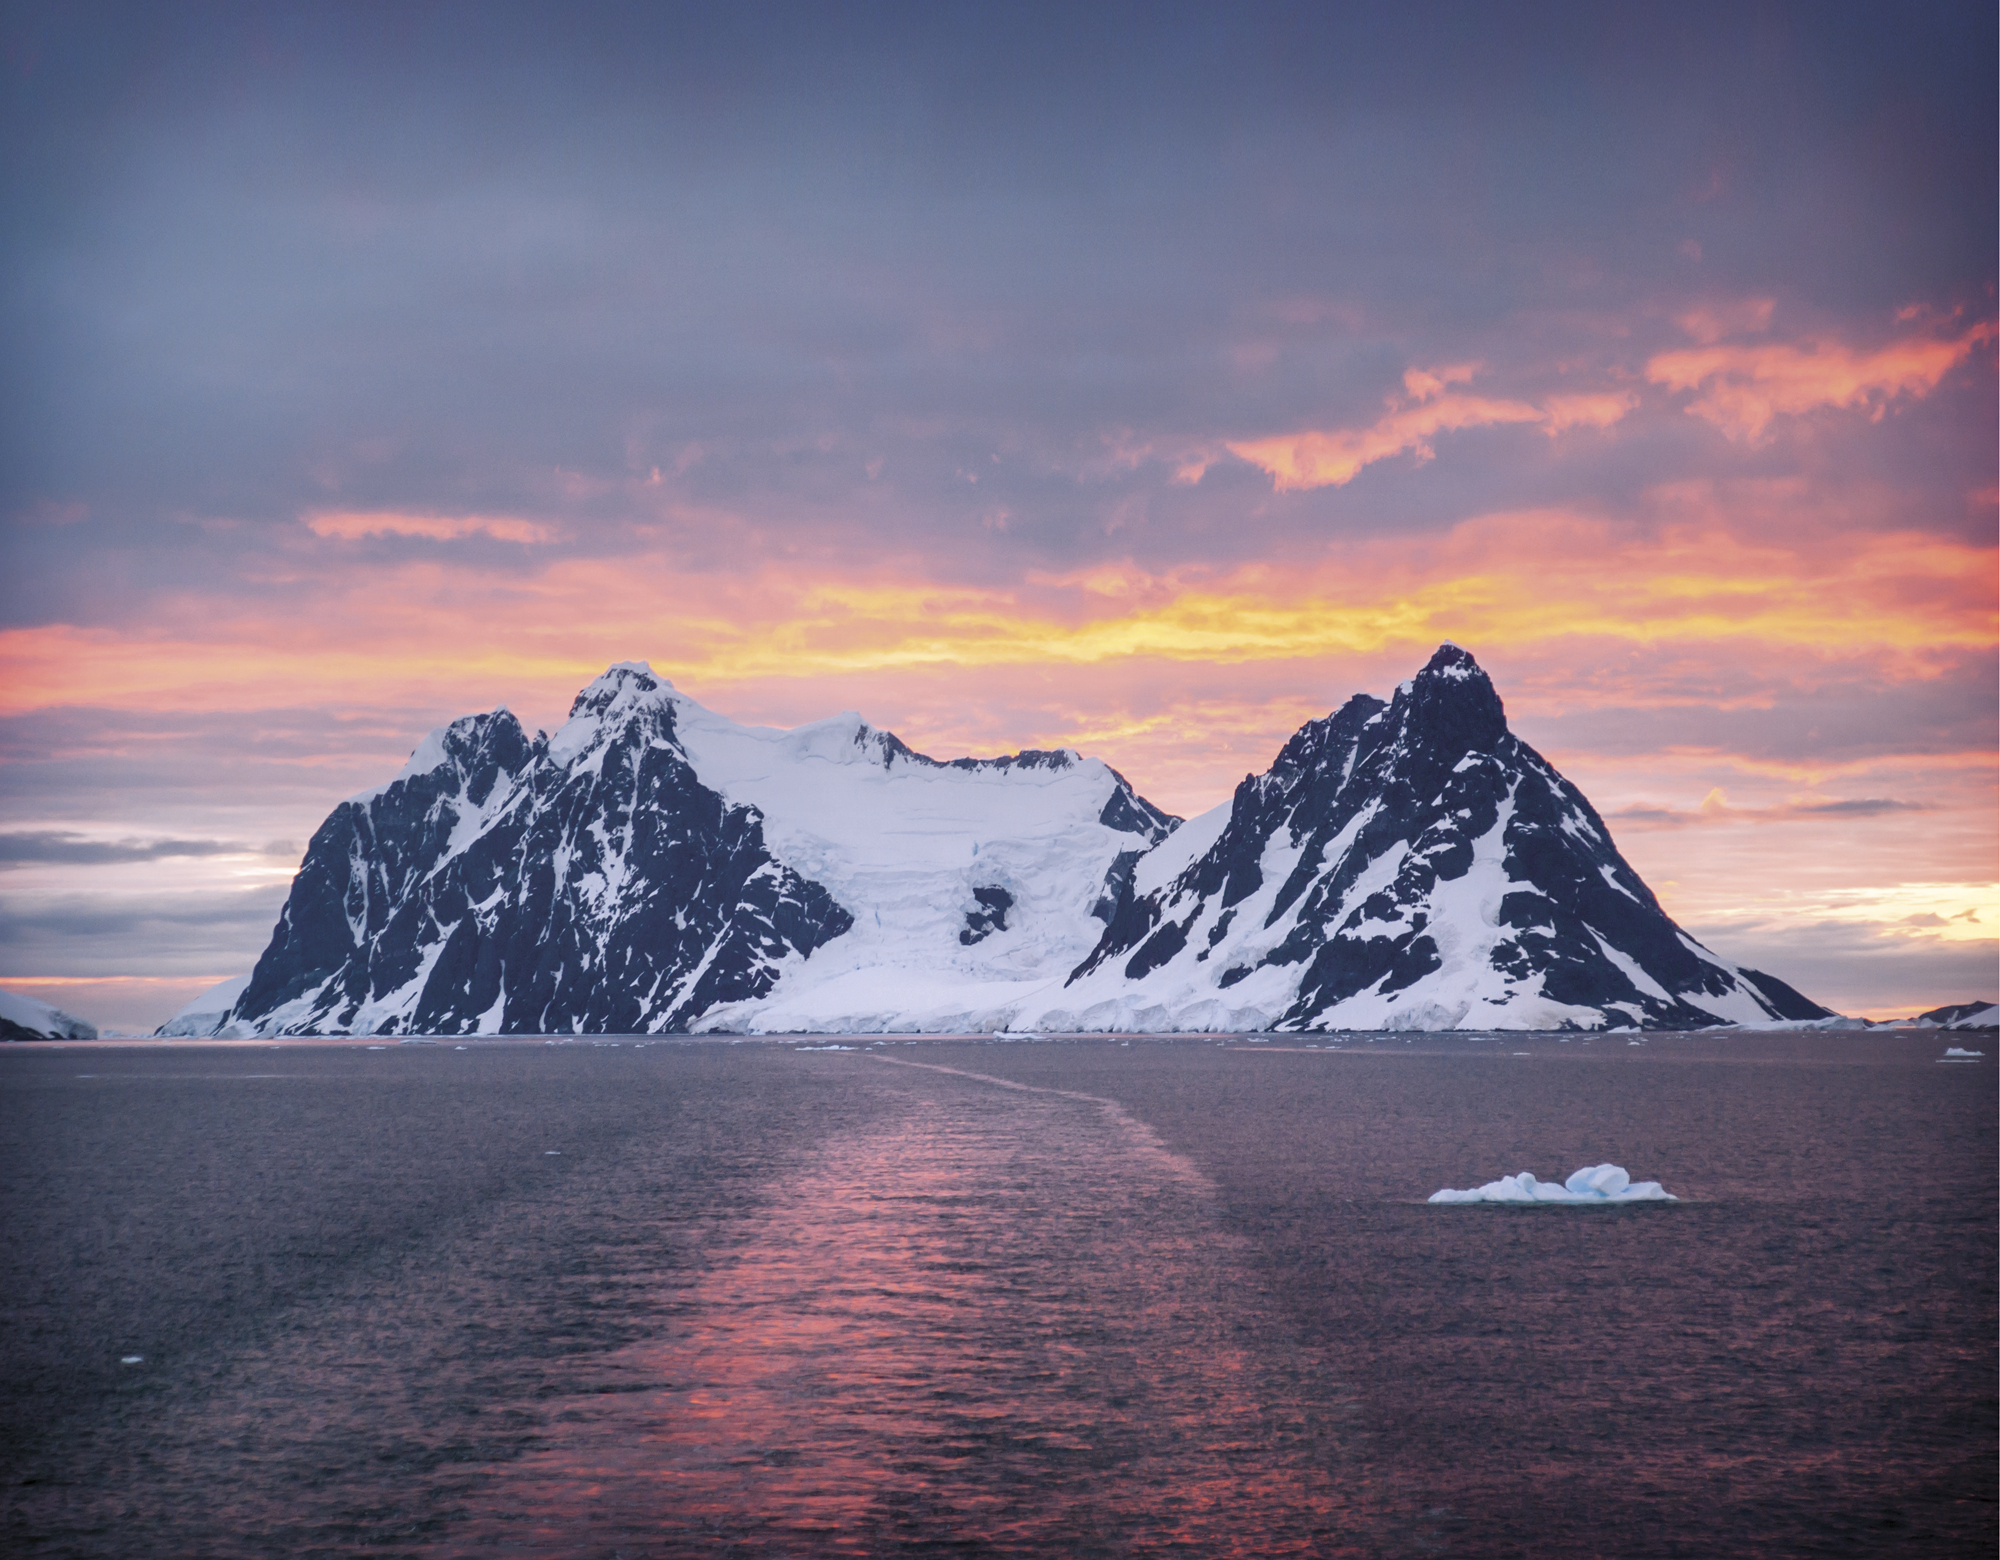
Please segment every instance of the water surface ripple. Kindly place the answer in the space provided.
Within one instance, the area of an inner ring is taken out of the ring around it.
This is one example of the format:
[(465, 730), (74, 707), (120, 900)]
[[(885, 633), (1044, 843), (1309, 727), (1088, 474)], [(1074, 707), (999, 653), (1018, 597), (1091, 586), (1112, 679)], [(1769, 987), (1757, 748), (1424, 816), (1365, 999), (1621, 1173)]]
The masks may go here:
[(554, 1553), (585, 1536), (602, 1552), (726, 1539), (731, 1554), (875, 1553), (912, 1547), (1009, 1554), (1325, 1552), (1335, 1545), (1333, 1482), (1314, 1457), (1295, 1391), (1277, 1392), (1234, 1341), (1230, 1299), (1244, 1284), (1240, 1246), (1215, 1220), (1212, 1184), (1112, 1101), (1064, 1090), (1031, 1088), (963, 1070), (927, 1066), (899, 1110), (828, 1141), (815, 1161), (776, 1189), (740, 1248), (688, 1296), (688, 1327), (606, 1363), (649, 1387), (589, 1400), (551, 1448), (518, 1464), (506, 1494), (518, 1508), (473, 1521), (467, 1551), (511, 1531)]
[[(841, 1052), (782, 1045), (7, 1049), (0, 1057), (2, 1548), (34, 1556), (1332, 1555), (1423, 1556), (1991, 1555), (1995, 1546), (1996, 1096), (1980, 1067), (1938, 1067), (1935, 1036), (1590, 1039), (1421, 1037), (1342, 1045), (916, 1043)], [(1592, 1210), (1429, 1207), (1429, 1192), (1527, 1168), (1547, 1177), (1608, 1159), (1665, 1182), (1681, 1203)]]

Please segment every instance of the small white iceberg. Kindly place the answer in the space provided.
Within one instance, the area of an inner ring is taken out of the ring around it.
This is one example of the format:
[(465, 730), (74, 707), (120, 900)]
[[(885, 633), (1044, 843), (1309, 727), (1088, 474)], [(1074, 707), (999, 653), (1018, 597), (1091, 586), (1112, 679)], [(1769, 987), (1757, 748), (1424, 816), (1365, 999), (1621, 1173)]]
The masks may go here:
[(1626, 1169), (1611, 1163), (1577, 1169), (1561, 1184), (1541, 1181), (1526, 1171), (1467, 1190), (1441, 1189), (1427, 1200), (1434, 1204), (1497, 1203), (1520, 1205), (1541, 1204), (1598, 1205), (1646, 1201), (1676, 1201), (1657, 1181), (1632, 1182)]
[(1983, 1051), (1966, 1049), (1954, 1046), (1947, 1048), (1941, 1060), (1962, 1062), (1975, 1060), (1983, 1057)]

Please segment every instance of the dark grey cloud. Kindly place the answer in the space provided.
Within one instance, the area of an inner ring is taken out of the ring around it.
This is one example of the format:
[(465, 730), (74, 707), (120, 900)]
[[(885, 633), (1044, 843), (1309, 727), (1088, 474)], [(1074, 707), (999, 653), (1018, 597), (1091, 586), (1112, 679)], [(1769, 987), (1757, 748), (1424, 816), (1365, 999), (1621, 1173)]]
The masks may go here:
[[(1759, 761), (1829, 766), (1896, 755), (1937, 755), (2000, 748), (2000, 672), (1989, 653), (1942, 658), (1937, 676), (1892, 684), (1865, 673), (1847, 674), (1803, 659), (1795, 666), (1764, 656), (1737, 661), (1654, 665), (1615, 650), (1583, 656), (1574, 671), (1584, 687), (1599, 695), (1588, 709), (1553, 715), (1525, 712), (1512, 718), (1516, 731), (1540, 750), (1639, 757), (1671, 750), (1736, 754)], [(1624, 703), (1618, 696), (1619, 678), (1632, 676), (1639, 697), (1666, 695), (1676, 702), (1656, 705)], [(1505, 677), (1504, 654), (1494, 675), (1503, 689), (1520, 688)]]
[(1605, 814), (1606, 819), (1623, 827), (1652, 828), (1686, 828), (1750, 822), (1763, 823), (1822, 818), (1864, 818), (1933, 810), (1928, 804), (1888, 799), (1856, 799), (1786, 804), (1767, 808), (1723, 806), (1690, 810), (1637, 806), (1624, 808)]
[(211, 889), (133, 894), (79, 893), (36, 899), (11, 895), (0, 899), (0, 973), (12, 977), (113, 977), (129, 975), (137, 963), (151, 976), (189, 976), (249, 970), (267, 943), (289, 888), (281, 883), (240, 890)]
[(1831, 815), (1836, 816), (1873, 816), (1891, 813), (1929, 810), (1925, 804), (1885, 799), (1854, 799), (1789, 805), (1784, 810), (1786, 814), (1806, 817)]
[(17, 948), (63, 938), (143, 937), (164, 928), (237, 928), (256, 924), (268, 932), (289, 890), (289, 884), (228, 893), (209, 890), (198, 894), (178, 894), (135, 900), (127, 896), (70, 896), (51, 903), (25, 908), (14, 905), (0, 907), (0, 944)]
[(94, 839), (67, 831), (0, 832), (0, 867), (36, 864), (98, 865), (155, 861), (175, 857), (205, 857), (276, 853), (291, 847), (278, 845), (255, 847), (238, 842), (195, 839), (127, 839), (113, 841)]
[(1886, 1005), (1906, 1005), (1911, 1015), (1947, 1002), (1990, 999), (1995, 986), (1995, 946), (1992, 941), (1954, 940), (1932, 937), (1897, 937), (1848, 922), (1786, 922), (1775, 920), (1759, 924), (1689, 925), (1688, 930), (1704, 944), (1734, 960), (1779, 976), (1817, 1001), (1840, 1012)]
[[(22, 7), (8, 17), (6, 355), (0, 510), (82, 503), (85, 520), (14, 527), (0, 607), (11, 622), (113, 618), (156, 592), (248, 577), (280, 598), (311, 572), (269, 566), (304, 507), (564, 510), (580, 551), (628, 546), (629, 479), (659, 464), (673, 494), (746, 513), (765, 548), (827, 541), (985, 575), (1128, 553), (1159, 564), (1242, 555), (1320, 530), (1432, 528), (1468, 511), (1629, 492), (1661, 471), (1659, 447), (1556, 467), (1537, 434), (1478, 435), (1482, 457), (1267, 505), (1268, 484), (1226, 462), (1196, 489), (1173, 488), (1161, 467), (1084, 481), (1077, 470), (1109, 440), (1238, 437), (1370, 416), (1412, 362), (1481, 357), (1551, 380), (1574, 360), (1628, 370), (1676, 303), (1705, 290), (1777, 292), (1797, 324), (1880, 317), (1912, 299), (1987, 310), (1995, 225), (1991, 8), (1433, 6), (1408, 8), (595, 7)], [(1965, 440), (1921, 433), (1850, 458), (1963, 492)], [(1654, 436), (1668, 451), (1715, 435), (1669, 417)], [(525, 551), (477, 542), (493, 567), (534, 567)], [(436, 544), (380, 543), (385, 560)]]
[[(428, 730), (495, 703), (470, 685), (463, 700), (432, 707), (361, 704), (338, 710), (311, 707), (248, 711), (166, 711), (59, 706), (0, 718), (0, 761), (6, 776), (3, 810), (18, 825), (110, 820), (142, 814), (146, 829), (171, 837), (223, 838), (223, 831), (247, 831), (252, 842), (279, 834), (305, 836), (342, 798), (393, 775)], [(273, 809), (305, 808), (297, 823), (273, 822)]]

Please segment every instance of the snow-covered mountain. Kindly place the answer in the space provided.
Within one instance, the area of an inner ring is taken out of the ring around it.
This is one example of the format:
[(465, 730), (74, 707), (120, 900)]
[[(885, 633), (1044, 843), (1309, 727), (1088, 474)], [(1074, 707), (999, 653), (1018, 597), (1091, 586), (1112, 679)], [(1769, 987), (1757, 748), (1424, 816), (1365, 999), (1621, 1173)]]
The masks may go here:
[(1060, 1031), (1387, 1027), (1683, 1027), (1825, 1014), (1786, 985), (1703, 950), (1667, 919), (1580, 794), (1507, 730), (1499, 699), (1470, 656), (1448, 645), (1387, 704), (1363, 695), (1293, 736), (1268, 774), (1246, 779), (1231, 802), (1179, 828), (1104, 763), (1064, 751), (938, 763), (849, 714), (788, 731), (740, 726), (704, 709), (641, 664), (616, 665), (581, 693), (559, 732), (530, 740), (507, 711), (462, 719), (426, 738), (395, 780), (341, 804), (315, 834), (269, 947), (242, 991), (198, 999), (181, 1018), (212, 1033), (972, 1032), (1003, 1027)]
[(1447, 644), (1387, 702), (1363, 694), (1293, 735), (1267, 774), (1246, 778), (1230, 803), (1192, 821), (1140, 863), (1131, 895), (1064, 993), (1068, 1009), (1087, 1020), (1102, 1003), (1144, 1001), (1136, 1016), (1193, 1017), (1227, 1028), (1679, 1028), (1827, 1015), (1783, 982), (1720, 958), (1678, 928), (1620, 854), (1588, 800), (1508, 728), (1499, 695), (1468, 653)]
[(1062, 752), (937, 763), (849, 714), (787, 732), (740, 726), (705, 710), (640, 664), (619, 664), (583, 690), (556, 735), (529, 740), (509, 712), (464, 718), (426, 738), (395, 780), (340, 805), (315, 835), (268, 949), (219, 1032), (504, 1033), (680, 1031), (695, 1025), (884, 1027), (905, 1020), (936, 1028), (1012, 1007), (1088, 954), (1115, 908), (1124, 876), (1172, 824), (1103, 763)]
[(0, 1040), (9, 1041), (67, 1039), (97, 1039), (99, 1034), (95, 1027), (62, 1010), (19, 993), (0, 989)]
[(1975, 1001), (1964, 1003), (1947, 1005), (1925, 1012), (1912, 1021), (1912, 1027), (1967, 1029), (2000, 1027), (2000, 1005)]

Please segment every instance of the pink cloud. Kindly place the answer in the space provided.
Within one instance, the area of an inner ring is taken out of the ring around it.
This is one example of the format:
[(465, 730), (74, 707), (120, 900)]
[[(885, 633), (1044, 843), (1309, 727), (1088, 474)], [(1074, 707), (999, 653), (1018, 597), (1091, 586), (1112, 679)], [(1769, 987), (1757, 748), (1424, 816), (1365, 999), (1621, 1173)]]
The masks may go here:
[(1676, 317), (1676, 322), (1694, 340), (1704, 345), (1711, 344), (1727, 336), (1759, 333), (1768, 330), (1776, 302), (1769, 298), (1750, 298), (1700, 305)]
[(1347, 484), (1367, 465), (1408, 452), (1421, 463), (1435, 457), (1433, 439), (1439, 434), (1495, 425), (1537, 425), (1552, 435), (1573, 427), (1605, 428), (1620, 419), (1637, 403), (1631, 395), (1617, 391), (1559, 396), (1538, 405), (1526, 401), (1475, 395), (1452, 388), (1469, 383), (1483, 365), (1464, 363), (1428, 369), (1410, 368), (1404, 375), (1406, 398), (1392, 398), (1384, 415), (1369, 427), (1305, 431), (1263, 439), (1228, 443), (1228, 451), (1270, 473), (1279, 493)]
[[(1955, 338), (1907, 337), (1872, 351), (1857, 351), (1829, 338), (1802, 343), (1727, 343), (1716, 340), (1700, 347), (1657, 354), (1647, 363), (1646, 378), (1671, 391), (1696, 395), (1685, 410), (1714, 424), (1732, 439), (1761, 443), (1774, 419), (1827, 409), (1860, 410), (1879, 421), (1893, 401), (1904, 396), (1922, 400), (1954, 368), (1980, 346), (1994, 340), (1994, 326), (1984, 321)], [(1717, 326), (1713, 319), (1691, 316), (1703, 331)]]
[(549, 524), (512, 517), (468, 516), (453, 517), (397, 512), (320, 511), (305, 516), (305, 524), (314, 534), (324, 538), (349, 541), (394, 536), (445, 541), (483, 535), (493, 539), (539, 545), (557, 540), (561, 532)]

